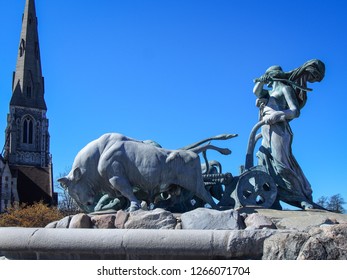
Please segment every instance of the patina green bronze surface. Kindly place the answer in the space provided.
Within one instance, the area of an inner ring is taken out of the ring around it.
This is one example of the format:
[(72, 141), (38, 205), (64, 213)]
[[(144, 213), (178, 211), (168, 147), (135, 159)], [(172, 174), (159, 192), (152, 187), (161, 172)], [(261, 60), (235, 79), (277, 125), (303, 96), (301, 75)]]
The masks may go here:
[[(320, 60), (310, 60), (300, 67), (290, 72), (284, 72), (280, 66), (272, 66), (259, 78), (255, 80), (254, 92), (257, 97), (256, 105), (260, 108), (260, 119), (250, 133), (245, 165), (239, 176), (233, 176), (230, 172), (223, 173), (221, 163), (215, 160), (209, 161), (206, 154), (206, 150), (214, 150), (226, 155), (231, 153), (230, 149), (213, 146), (208, 142), (214, 140), (228, 140), (238, 135), (234, 134), (223, 134), (208, 138), (176, 150), (165, 149), (153, 141), (140, 141), (116, 133), (106, 134), (93, 141), (80, 151), (76, 157), (71, 171), (67, 176), (59, 179), (60, 183), (67, 188), (70, 194), (85, 212), (126, 209), (133, 211), (141, 207), (146, 209), (163, 208), (172, 212), (185, 212), (208, 204), (213, 208), (221, 210), (254, 205), (266, 208), (281, 208), (279, 200), (303, 209), (322, 208), (313, 203), (311, 186), (293, 155), (291, 147), (293, 136), (289, 123), (292, 120), (299, 117), (300, 111), (306, 102), (308, 90), (307, 83), (320, 81), (324, 78), (325, 66)], [(257, 153), (258, 163), (255, 167), (253, 163), (255, 142), (262, 137), (262, 143)], [(205, 163), (201, 165), (198, 153), (203, 155)], [(256, 134), (261, 127), (261, 134)]]
[[(319, 82), (323, 79), (325, 72), (325, 68), (324, 63), (319, 60), (315, 59), (307, 62), (300, 67), (290, 72), (284, 72), (280, 66), (272, 66), (266, 70), (265, 74), (255, 80), (255, 85), (253, 91), (257, 97), (256, 105), (260, 108), (260, 124), (263, 124), (261, 132), (262, 142), (259, 150), (257, 154), (258, 160), (258, 164), (266, 167), (267, 171), (274, 179), (278, 187), (278, 199), (292, 205), (306, 209), (319, 207), (312, 202), (312, 191), (311, 186), (292, 153), (292, 146), (293, 135), (290, 125), (290, 121), (300, 116), (300, 111), (306, 103), (307, 97), (307, 92), (312, 90), (307, 87), (307, 82)], [(269, 89), (264, 89), (264, 85), (267, 85)]]

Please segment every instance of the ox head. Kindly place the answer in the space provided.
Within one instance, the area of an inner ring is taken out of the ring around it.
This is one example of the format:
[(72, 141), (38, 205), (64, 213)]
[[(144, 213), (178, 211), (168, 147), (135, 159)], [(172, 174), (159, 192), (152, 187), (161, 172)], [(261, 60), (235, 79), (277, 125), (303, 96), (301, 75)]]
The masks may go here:
[(77, 166), (73, 171), (71, 171), (67, 176), (57, 179), (61, 186), (67, 190), (69, 195), (74, 199), (80, 208), (86, 212), (93, 212), (96, 205), (100, 197), (100, 196), (96, 195), (95, 186), (88, 179), (86, 175), (86, 170)]

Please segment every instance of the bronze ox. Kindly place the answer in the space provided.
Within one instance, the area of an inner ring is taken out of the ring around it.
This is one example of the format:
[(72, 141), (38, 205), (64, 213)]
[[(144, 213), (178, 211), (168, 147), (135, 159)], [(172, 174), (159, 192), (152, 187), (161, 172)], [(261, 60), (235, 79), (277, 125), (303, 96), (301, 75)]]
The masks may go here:
[(93, 212), (101, 194), (107, 194), (110, 198), (125, 197), (130, 201), (129, 211), (133, 211), (139, 208), (141, 202), (135, 195), (133, 191), (135, 187), (146, 193), (150, 200), (159, 194), (169, 190), (170, 186), (175, 185), (184, 188), (215, 208), (216, 204), (210, 194), (205, 188), (201, 168), (199, 153), (211, 148), (223, 154), (230, 154), (230, 150), (221, 148), (208, 144), (187, 150), (170, 150), (162, 148), (115, 133), (108, 133), (86, 145), (76, 156), (70, 174), (57, 180), (66, 188), (71, 196), (85, 212)]

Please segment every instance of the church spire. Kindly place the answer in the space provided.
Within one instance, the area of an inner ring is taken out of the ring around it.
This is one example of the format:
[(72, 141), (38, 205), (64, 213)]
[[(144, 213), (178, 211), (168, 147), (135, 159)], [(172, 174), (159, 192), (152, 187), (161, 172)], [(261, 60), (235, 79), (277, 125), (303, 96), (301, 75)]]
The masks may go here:
[(49, 146), (50, 138), (48, 130), (49, 121), (46, 117), (47, 107), (44, 98), (44, 80), (42, 76), (41, 63), (39, 44), (36, 13), (34, 0), (26, 0), (24, 12), (22, 19), (22, 27), (18, 52), (17, 59), (16, 69), (13, 76), (12, 89), (12, 96), (10, 102), (10, 111), (7, 118), (6, 139), (4, 150), (4, 158), (8, 161), (10, 165), (28, 165), (46, 167), (50, 166), (51, 162), (51, 156), (49, 150)]
[(40, 53), (35, 4), (35, 0), (26, 0), (25, 10), (22, 19), (22, 28), (20, 38), (17, 60), (16, 69), (13, 76), (13, 81), (12, 88), (13, 94), (10, 103), (11, 106), (17, 106), (33, 108), (44, 110), (47, 110), (46, 104), (44, 98), (44, 79), (42, 75)]
[[(56, 195), (53, 191), (52, 162), (50, 151), (50, 147), (49, 122), (46, 116), (47, 110), (46, 104), (44, 98), (44, 81), (42, 76), (37, 24), (37, 20), (34, 0), (26, 0), (24, 12), (22, 19), (22, 27), (18, 52), (16, 68), (13, 76), (12, 87), (12, 95), (10, 103), (10, 108), (7, 118), (7, 124), (5, 135), (4, 155), (0, 160), (0, 213), (4, 210), (11, 201), (20, 202), (31, 204), (36, 201), (43, 201), (50, 204), (55, 201)], [(8, 166), (5, 173), (4, 164)], [(3, 196), (3, 191), (9, 195)]]

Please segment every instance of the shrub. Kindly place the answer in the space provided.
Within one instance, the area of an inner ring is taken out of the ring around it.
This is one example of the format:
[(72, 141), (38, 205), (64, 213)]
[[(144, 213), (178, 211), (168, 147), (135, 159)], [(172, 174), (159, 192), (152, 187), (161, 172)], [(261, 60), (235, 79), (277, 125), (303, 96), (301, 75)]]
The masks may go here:
[(55, 207), (49, 207), (41, 201), (33, 204), (34, 205), (21, 205), (18, 209), (13, 207), (6, 210), (8, 211), (0, 215), (0, 227), (44, 227), (51, 222), (62, 219), (64, 215)]

